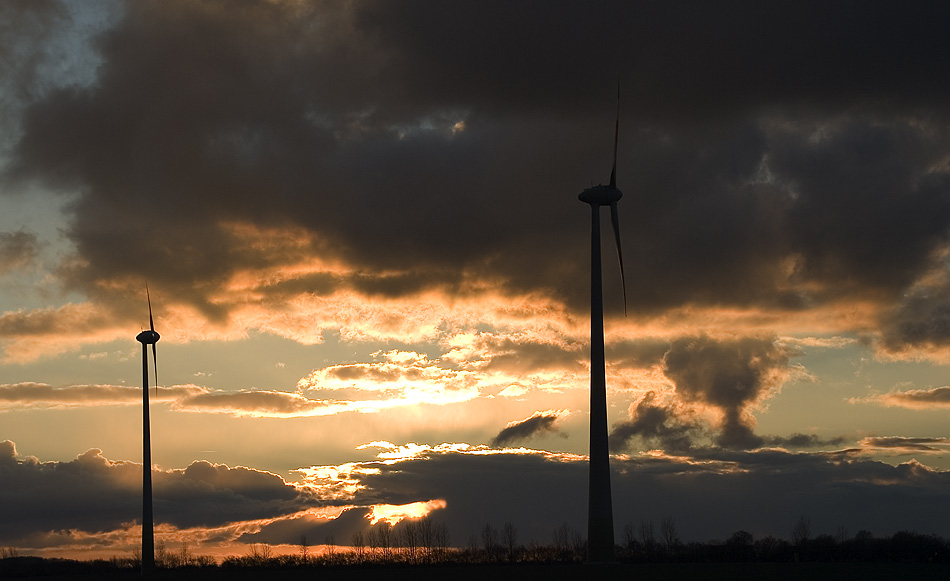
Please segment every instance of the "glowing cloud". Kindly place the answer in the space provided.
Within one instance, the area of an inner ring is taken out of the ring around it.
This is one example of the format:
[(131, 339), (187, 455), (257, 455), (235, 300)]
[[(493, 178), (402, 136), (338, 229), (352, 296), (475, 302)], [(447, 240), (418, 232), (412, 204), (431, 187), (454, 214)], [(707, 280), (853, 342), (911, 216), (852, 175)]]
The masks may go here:
[(172, 408), (181, 411), (209, 413), (224, 413), (237, 416), (268, 417), (300, 417), (328, 415), (352, 409), (346, 402), (333, 402), (312, 400), (295, 393), (262, 390), (227, 392), (210, 392), (206, 390), (201, 393), (190, 395), (173, 402)]
[(298, 382), (298, 390), (316, 393), (350, 393), (354, 399), (351, 403), (352, 408), (362, 411), (371, 411), (400, 406), (423, 404), (440, 405), (463, 402), (479, 397), (480, 392), (476, 374), (470, 371), (449, 369), (429, 360), (424, 354), (393, 350), (388, 352), (376, 354), (380, 362), (335, 365), (315, 371)]
[(79, 350), (84, 344), (110, 341), (129, 334), (128, 328), (123, 328), (107, 307), (92, 303), (76, 304), (67, 304), (57, 308), (35, 309), (28, 311), (11, 311), (0, 314), (0, 345), (3, 349), (2, 363), (24, 363), (41, 357)]
[(852, 398), (850, 403), (873, 403), (889, 407), (900, 407), (917, 410), (940, 409), (950, 407), (950, 387), (945, 386), (929, 389), (923, 389), (900, 391), (895, 391), (888, 393), (870, 396), (863, 398)]
[(429, 500), (431, 501), (417, 502), (401, 505), (393, 505), (387, 504), (371, 505), (368, 517), (372, 526), (381, 521), (387, 522), (392, 526), (407, 518), (416, 519), (425, 517), (432, 511), (446, 508), (447, 505), (445, 500)]
[[(140, 387), (106, 385), (76, 385), (56, 387), (47, 384), (26, 382), (15, 384), (0, 385), (0, 409), (15, 407), (65, 408), (70, 407), (112, 405), (140, 405), (142, 398), (142, 391)], [(156, 395), (152, 396), (153, 401), (161, 401), (174, 402), (206, 394), (208, 391), (192, 384), (159, 388)]]

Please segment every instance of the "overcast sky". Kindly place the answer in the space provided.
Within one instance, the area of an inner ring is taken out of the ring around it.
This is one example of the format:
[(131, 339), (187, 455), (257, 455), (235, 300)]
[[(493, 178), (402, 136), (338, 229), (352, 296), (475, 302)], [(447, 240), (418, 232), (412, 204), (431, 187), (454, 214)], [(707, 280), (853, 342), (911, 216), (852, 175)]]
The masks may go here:
[(788, 538), (800, 515), (811, 519), (813, 533), (914, 531), (950, 536), (950, 386), (950, 145), (949, 6), (934, 1), (899, 7), (892, 2), (310, 2), (290, 0), (9, 0), (0, 4), (0, 528), (0, 544), (35, 554), (130, 554), (137, 541), (141, 461), (141, 348), (133, 337), (148, 325), (147, 280), (158, 333), (159, 388), (151, 406), (157, 537), (205, 552), (245, 553), (247, 543), (295, 544), (301, 536), (347, 543), (355, 531), (426, 514), (447, 524), (454, 544), (462, 546), (486, 524), (513, 523), (523, 541), (549, 542), (561, 523), (586, 531), (590, 210), (576, 194), (610, 177), (617, 81), (621, 88), (618, 181), (628, 315), (612, 240), (604, 239), (608, 401), (616, 526), (673, 517), (684, 540), (724, 539), (737, 530)]

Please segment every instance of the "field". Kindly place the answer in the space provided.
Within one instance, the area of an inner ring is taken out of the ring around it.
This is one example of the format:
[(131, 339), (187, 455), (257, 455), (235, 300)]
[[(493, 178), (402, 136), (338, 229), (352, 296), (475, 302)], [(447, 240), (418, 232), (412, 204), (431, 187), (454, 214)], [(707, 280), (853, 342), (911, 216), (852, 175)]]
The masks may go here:
[[(272, 568), (266, 567), (228, 568), (186, 568), (156, 571), (155, 580), (288, 580), (352, 581), (374, 579), (389, 581), (494, 581), (536, 579), (551, 581), (586, 579), (593, 580), (632, 580), (641, 581), (664, 580), (817, 580), (828, 579), (843, 580), (950, 579), (950, 564), (905, 563), (658, 563), (599, 565), (565, 564), (406, 566), (359, 566)], [(77, 571), (32, 570), (28, 567), (17, 571), (6, 570), (0, 576), (51, 580), (129, 580), (141, 578), (140, 573), (133, 570), (103, 572)]]

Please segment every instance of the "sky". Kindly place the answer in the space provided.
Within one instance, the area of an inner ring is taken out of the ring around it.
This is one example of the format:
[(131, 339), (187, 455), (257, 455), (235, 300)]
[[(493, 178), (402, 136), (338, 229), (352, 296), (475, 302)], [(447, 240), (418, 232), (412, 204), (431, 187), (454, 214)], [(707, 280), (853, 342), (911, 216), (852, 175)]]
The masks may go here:
[(576, 194), (610, 178), (618, 78), (621, 91), (617, 177), (627, 310), (605, 209), (603, 237), (607, 385), (615, 528), (672, 518), (683, 541), (725, 539), (738, 529), (787, 539), (803, 515), (815, 534), (916, 532), (950, 537), (950, 146), (949, 5), (938, 2), (652, 2), (180, 0), (6, 0), (0, 8), (0, 546), (44, 556), (130, 556), (140, 535), (142, 350), (134, 337), (148, 326), (147, 283), (157, 332), (158, 388), (150, 393), (156, 538), (206, 554), (246, 554), (249, 544), (348, 543), (354, 534), (426, 516), (447, 526), (453, 545), (464, 546), (487, 525), (513, 524), (521, 542), (549, 543), (562, 524), (586, 531), (589, 352), (590, 209)]

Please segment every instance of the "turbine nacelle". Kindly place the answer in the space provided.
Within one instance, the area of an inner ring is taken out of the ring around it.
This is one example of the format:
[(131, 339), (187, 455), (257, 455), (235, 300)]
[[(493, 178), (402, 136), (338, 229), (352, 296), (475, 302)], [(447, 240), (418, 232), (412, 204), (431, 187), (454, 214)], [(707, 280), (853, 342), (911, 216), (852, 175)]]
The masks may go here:
[[(149, 345), (152, 345), (153, 365), (154, 364), (156, 396), (157, 394), (158, 385), (157, 376), (157, 355), (156, 342), (160, 339), (160, 335), (155, 330), (155, 329), (147, 283), (146, 284), (146, 289), (149, 313), (149, 322), (150, 328), (142, 332), (136, 336), (136, 340), (142, 343), (144, 348)], [(147, 357), (143, 354), (144, 359), (143, 364), (147, 367)], [(145, 381), (147, 385), (147, 375)]]
[(614, 204), (622, 198), (622, 192), (614, 186), (601, 184), (587, 189), (582, 192), (578, 195), (578, 199), (593, 206), (605, 206)]
[(140, 333), (136, 336), (136, 340), (146, 345), (154, 345), (160, 339), (160, 335), (156, 331), (149, 329), (151, 330), (145, 330)]

